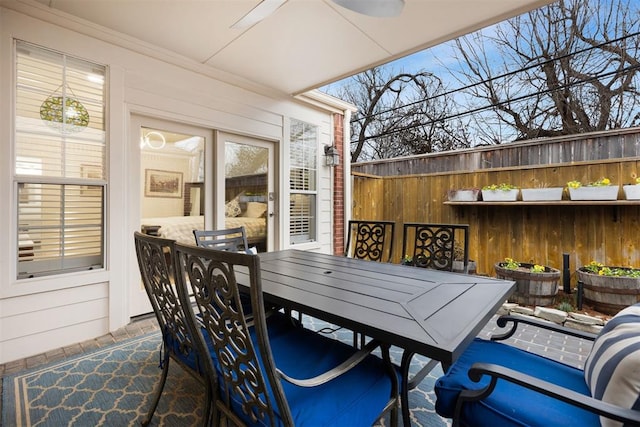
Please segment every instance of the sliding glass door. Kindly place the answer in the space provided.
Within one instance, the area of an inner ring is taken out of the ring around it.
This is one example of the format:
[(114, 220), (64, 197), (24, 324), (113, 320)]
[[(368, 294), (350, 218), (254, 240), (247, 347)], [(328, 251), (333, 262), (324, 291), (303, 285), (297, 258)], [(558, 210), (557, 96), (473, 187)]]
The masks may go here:
[(217, 173), (220, 199), (224, 198), (224, 212), (219, 211), (219, 218), (224, 218), (224, 228), (244, 226), (247, 233), (250, 246), (261, 252), (275, 249), (275, 238), (276, 198), (274, 182), (274, 144), (269, 142), (230, 134), (221, 133), (218, 142), (218, 153), (225, 162), (216, 162), (217, 166), (223, 164), (224, 168), (219, 168)]
[[(173, 239), (182, 243), (191, 244), (195, 242), (192, 230), (205, 228), (206, 192), (208, 187), (205, 182), (205, 152), (214, 152), (210, 148), (205, 151), (205, 146), (213, 147), (213, 134), (210, 130), (141, 117), (134, 117), (131, 141), (132, 149), (138, 156), (138, 178), (131, 181), (133, 193), (138, 196), (130, 204), (136, 208), (139, 225), (138, 230), (148, 234)], [(152, 309), (140, 280), (137, 263), (132, 268), (130, 295), (130, 317), (150, 312)]]

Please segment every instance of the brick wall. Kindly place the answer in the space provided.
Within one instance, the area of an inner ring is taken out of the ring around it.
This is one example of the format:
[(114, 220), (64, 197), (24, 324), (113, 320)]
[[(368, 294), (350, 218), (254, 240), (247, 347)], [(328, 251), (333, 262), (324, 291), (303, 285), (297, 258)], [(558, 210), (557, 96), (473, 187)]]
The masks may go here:
[(343, 124), (344, 116), (340, 114), (334, 114), (334, 144), (340, 155), (340, 164), (333, 168), (333, 180), (334, 184), (333, 191), (333, 253), (340, 255), (344, 253), (344, 165), (345, 157), (343, 151), (343, 141), (344, 137), (343, 130)]

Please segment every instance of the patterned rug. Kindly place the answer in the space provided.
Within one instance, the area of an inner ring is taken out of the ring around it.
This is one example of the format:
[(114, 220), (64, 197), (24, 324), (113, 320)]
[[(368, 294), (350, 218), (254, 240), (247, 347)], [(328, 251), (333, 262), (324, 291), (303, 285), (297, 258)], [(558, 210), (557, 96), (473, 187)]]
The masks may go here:
[[(129, 340), (98, 350), (38, 368), (3, 377), (2, 425), (6, 427), (21, 426), (57, 427), (62, 426), (130, 426), (139, 425), (148, 408), (151, 396), (160, 375), (159, 362), (159, 351), (161, 340), (158, 332)], [(202, 401), (204, 389), (201, 384), (175, 364), (171, 364), (166, 386), (151, 425), (156, 426), (191, 426), (199, 423), (202, 416)], [(433, 384), (442, 371), (437, 367), (416, 389), (410, 392), (410, 405), (413, 425), (426, 427), (444, 426), (448, 423), (434, 412), (434, 401)], [(339, 330), (333, 334), (335, 338), (351, 342), (353, 333), (347, 330)], [(305, 326), (317, 329), (325, 327), (325, 323), (305, 317)], [(412, 371), (417, 371), (426, 360), (416, 356), (412, 365)], [(391, 349), (394, 361), (400, 362), (401, 353), (398, 349)], [(376, 426), (389, 426), (388, 416)]]

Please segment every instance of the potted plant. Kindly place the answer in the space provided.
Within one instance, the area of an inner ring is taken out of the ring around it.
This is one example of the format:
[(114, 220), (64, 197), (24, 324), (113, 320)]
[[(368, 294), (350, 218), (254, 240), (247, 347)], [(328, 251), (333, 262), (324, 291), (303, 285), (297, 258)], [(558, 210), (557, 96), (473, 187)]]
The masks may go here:
[(502, 183), (500, 184), (495, 184), (484, 186), (482, 189), (482, 197), (484, 201), (513, 201), (517, 200), (519, 189), (518, 187), (510, 184)]
[(558, 292), (558, 285), (561, 273), (558, 269), (538, 264), (524, 263), (517, 262), (511, 258), (505, 258), (504, 261), (496, 263), (494, 267), (498, 278), (512, 280), (516, 282), (516, 289), (509, 299), (510, 302), (514, 302), (519, 304), (537, 306), (547, 306), (552, 305)]
[(618, 195), (619, 187), (618, 185), (612, 185), (609, 179), (604, 177), (596, 181), (585, 185), (578, 181), (569, 181), (567, 184), (571, 200), (616, 200)]
[(525, 188), (521, 189), (522, 201), (558, 201), (562, 199), (563, 187), (550, 187), (547, 183), (541, 182), (534, 178), (530, 181), (533, 183), (533, 188)]
[(480, 192), (480, 188), (464, 188), (462, 189), (452, 189), (447, 191), (447, 197), (448, 201), (456, 202), (460, 202), (477, 201), (479, 197)]
[(583, 288), (585, 302), (590, 305), (595, 309), (604, 313), (614, 315), (623, 308), (640, 302), (640, 269), (636, 269), (632, 267), (622, 267), (606, 266), (601, 263), (592, 260), (588, 265), (583, 266), (576, 271), (578, 282), (582, 284)]
[(632, 184), (627, 184), (623, 185), (623, 190), (625, 195), (625, 199), (630, 200), (640, 200), (640, 178), (634, 173), (631, 175), (634, 180)]
[[(454, 256), (452, 268), (452, 272), (459, 272), (464, 273), (464, 250), (457, 240), (454, 244)], [(467, 274), (476, 274), (477, 270), (477, 265), (476, 261), (469, 259), (467, 262)]]

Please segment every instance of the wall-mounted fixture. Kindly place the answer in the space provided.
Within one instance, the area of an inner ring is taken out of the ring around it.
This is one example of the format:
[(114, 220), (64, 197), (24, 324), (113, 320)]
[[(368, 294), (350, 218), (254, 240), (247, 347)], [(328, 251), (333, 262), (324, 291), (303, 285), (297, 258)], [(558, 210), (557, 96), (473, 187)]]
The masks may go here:
[(333, 146), (325, 146), (324, 149), (325, 161), (325, 165), (328, 166), (333, 167), (339, 165), (339, 153), (337, 149)]
[(155, 131), (147, 131), (142, 138), (141, 136), (140, 144), (140, 148), (148, 147), (152, 149), (160, 149), (164, 148), (166, 144), (166, 140), (163, 134), (159, 132)]

